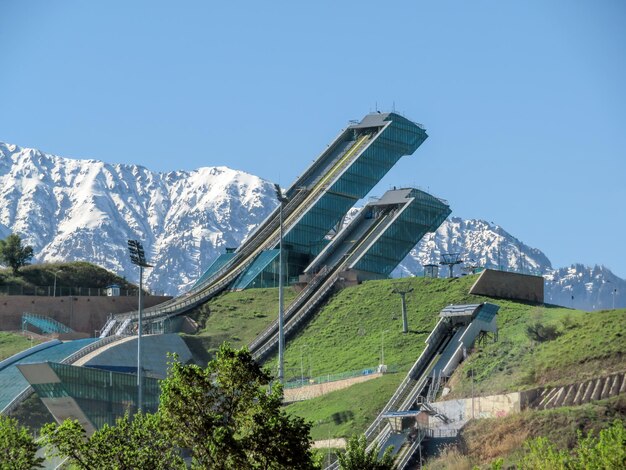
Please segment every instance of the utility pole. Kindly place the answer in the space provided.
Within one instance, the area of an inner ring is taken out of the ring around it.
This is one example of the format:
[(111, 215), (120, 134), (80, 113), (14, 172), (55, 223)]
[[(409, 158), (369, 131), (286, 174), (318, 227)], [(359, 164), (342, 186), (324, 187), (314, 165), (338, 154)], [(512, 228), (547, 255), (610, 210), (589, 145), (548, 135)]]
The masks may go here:
[(143, 278), (143, 269), (146, 267), (153, 267), (146, 262), (144, 248), (139, 240), (128, 240), (128, 246), (131, 262), (139, 267), (140, 271), (138, 301), (138, 328), (137, 351), (137, 381), (138, 393), (137, 410), (141, 413), (143, 406), (143, 383), (142, 360), (142, 350), (141, 346), (142, 332), (142, 300)]
[(403, 328), (403, 333), (408, 333), (408, 322), (406, 304), (406, 295), (414, 290), (413, 288), (408, 288), (408, 286), (404, 287), (398, 286), (391, 291), (400, 295), (401, 297), (402, 314)]
[(279, 347), (278, 370), (278, 379), (280, 383), (284, 383), (284, 304), (283, 291), (284, 287), (283, 274), (283, 206), (290, 200), (285, 196), (284, 196), (279, 185), (275, 183), (276, 196), (279, 202), (279, 224), (280, 228), (279, 243), (279, 312), (278, 316), (279, 328)]

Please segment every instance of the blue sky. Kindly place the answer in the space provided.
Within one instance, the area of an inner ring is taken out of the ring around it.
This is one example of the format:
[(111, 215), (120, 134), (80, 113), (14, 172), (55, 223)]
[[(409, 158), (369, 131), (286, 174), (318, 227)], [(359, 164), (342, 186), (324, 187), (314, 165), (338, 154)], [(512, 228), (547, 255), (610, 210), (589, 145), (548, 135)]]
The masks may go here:
[(626, 3), (620, 0), (586, 1), (468, 2), (374, 1), (265, 2), (147, 1), (36, 1), (0, 0), (0, 140), (64, 156), (140, 164), (159, 172), (225, 164), (288, 186), (349, 121), (377, 108), (386, 111), (393, 108), (426, 127), (430, 137), (413, 156), (404, 158), (376, 190), (379, 194), (391, 186), (416, 185), (450, 201), (454, 215), (497, 222), (527, 244), (542, 249), (557, 267), (576, 262), (605, 265), (626, 278), (626, 27)]

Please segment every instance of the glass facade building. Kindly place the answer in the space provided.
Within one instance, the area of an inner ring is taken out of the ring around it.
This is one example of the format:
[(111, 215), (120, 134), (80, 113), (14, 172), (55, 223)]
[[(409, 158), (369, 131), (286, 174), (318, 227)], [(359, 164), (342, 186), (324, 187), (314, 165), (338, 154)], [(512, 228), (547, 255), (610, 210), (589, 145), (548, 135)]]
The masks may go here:
[[(375, 186), (399, 160), (402, 156), (413, 154), (428, 136), (421, 126), (395, 113), (371, 113), (360, 122), (345, 129), (287, 192), (288, 197), (296, 197), (298, 191), (306, 191), (308, 195), (302, 204), (305, 210), (286, 218), (284, 235), (285, 279), (287, 283), (296, 282), (306, 267), (327, 245), (326, 235), (340, 224), (347, 212)], [(276, 285), (277, 263), (273, 261), (260, 270), (255, 262), (237, 282), (233, 288), (266, 287)], [(406, 240), (415, 239), (414, 235), (405, 235)], [(396, 251), (404, 251), (404, 241), (401, 245)], [(412, 226), (405, 226), (404, 231), (411, 230)], [(241, 279), (248, 279), (243, 286)], [(396, 258), (394, 253), (390, 258)]]
[[(77, 418), (88, 432), (100, 428), (105, 424), (113, 425), (117, 419), (127, 413), (135, 413), (137, 409), (138, 392), (136, 375), (95, 368), (74, 366), (50, 362), (34, 364), (26, 364), (19, 367), (21, 371), (55, 418), (60, 421), (69, 416)], [(148, 412), (155, 412), (158, 408), (160, 393), (160, 380), (144, 376), (143, 397), (143, 411)]]

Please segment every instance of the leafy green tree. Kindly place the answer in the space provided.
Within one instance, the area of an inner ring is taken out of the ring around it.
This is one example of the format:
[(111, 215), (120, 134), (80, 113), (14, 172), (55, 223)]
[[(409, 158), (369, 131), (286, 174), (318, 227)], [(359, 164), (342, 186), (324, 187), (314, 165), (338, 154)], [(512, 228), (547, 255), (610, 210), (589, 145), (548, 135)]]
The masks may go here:
[(578, 468), (585, 469), (608, 469), (626, 468), (626, 429), (621, 421), (615, 420), (609, 428), (600, 431), (598, 438), (594, 438), (590, 433), (586, 438), (579, 433), (578, 444), (576, 450)]
[(590, 433), (585, 438), (579, 431), (577, 444), (571, 456), (567, 451), (559, 450), (545, 437), (534, 438), (526, 442), (524, 446), (524, 454), (520, 462), (519, 468), (526, 470), (609, 470), (626, 468), (626, 429), (621, 421), (615, 420), (611, 427), (601, 430), (597, 438)]
[(568, 465), (569, 457), (567, 452), (557, 449), (546, 437), (537, 437), (524, 443), (524, 449), (525, 453), (520, 462), (520, 468), (527, 470), (565, 470), (572, 467)]
[(33, 468), (40, 468), (44, 458), (35, 457), (38, 447), (33, 438), (26, 428), (19, 426), (18, 422), (14, 419), (6, 416), (0, 415), (0, 470), (29, 470)]
[(252, 357), (247, 349), (234, 350), (229, 345), (222, 345), (215, 359), (204, 368), (193, 365), (184, 365), (176, 360), (172, 363), (168, 378), (163, 382), (159, 412), (166, 423), (166, 430), (174, 445), (190, 450), (193, 458), (192, 467), (206, 469), (308, 469), (317, 467), (311, 448), (310, 425), (301, 418), (287, 415), (281, 408), (282, 388), (279, 384), (267, 390), (271, 377)]
[(163, 433), (159, 414), (144, 414), (138, 413), (131, 418), (127, 415), (117, 420), (115, 426), (104, 426), (90, 437), (86, 437), (84, 428), (75, 420), (66, 420), (60, 425), (50, 423), (42, 429), (43, 440), (54, 449), (53, 454), (62, 457), (67, 457), (76, 468), (87, 470), (97, 469), (106, 470), (129, 470), (133, 469), (148, 470), (182, 469), (186, 468), (180, 455)]
[(23, 246), (21, 239), (18, 234), (11, 234), (5, 239), (0, 241), (0, 261), (1, 261), (11, 267), (14, 275), (17, 275), (19, 268), (27, 264), (33, 258), (33, 248), (30, 246)]
[(353, 435), (346, 444), (346, 452), (338, 455), (339, 467), (342, 470), (392, 470), (396, 468), (391, 454), (394, 447), (387, 448), (381, 457), (379, 457), (380, 449), (378, 445), (367, 451), (367, 441), (365, 435)]

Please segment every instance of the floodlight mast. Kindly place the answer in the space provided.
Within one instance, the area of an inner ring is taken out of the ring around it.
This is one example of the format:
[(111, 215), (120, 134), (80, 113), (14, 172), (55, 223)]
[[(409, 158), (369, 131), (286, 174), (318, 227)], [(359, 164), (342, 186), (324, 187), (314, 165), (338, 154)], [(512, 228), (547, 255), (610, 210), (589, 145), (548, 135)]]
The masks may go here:
[(141, 346), (142, 330), (142, 301), (143, 279), (143, 268), (153, 266), (146, 262), (144, 248), (139, 240), (132, 240), (128, 239), (128, 246), (131, 262), (139, 267), (140, 271), (139, 282), (138, 305), (138, 328), (137, 351), (137, 377), (138, 397), (137, 410), (141, 413), (143, 406), (143, 384), (142, 361), (142, 350)]
[(278, 184), (274, 184), (277, 199), (279, 202), (279, 283), (279, 310), (278, 314), (279, 332), (279, 347), (278, 370), (278, 379), (281, 384), (284, 383), (284, 301), (283, 292), (284, 288), (283, 275), (283, 207), (289, 200), (283, 193), (279, 185)]

